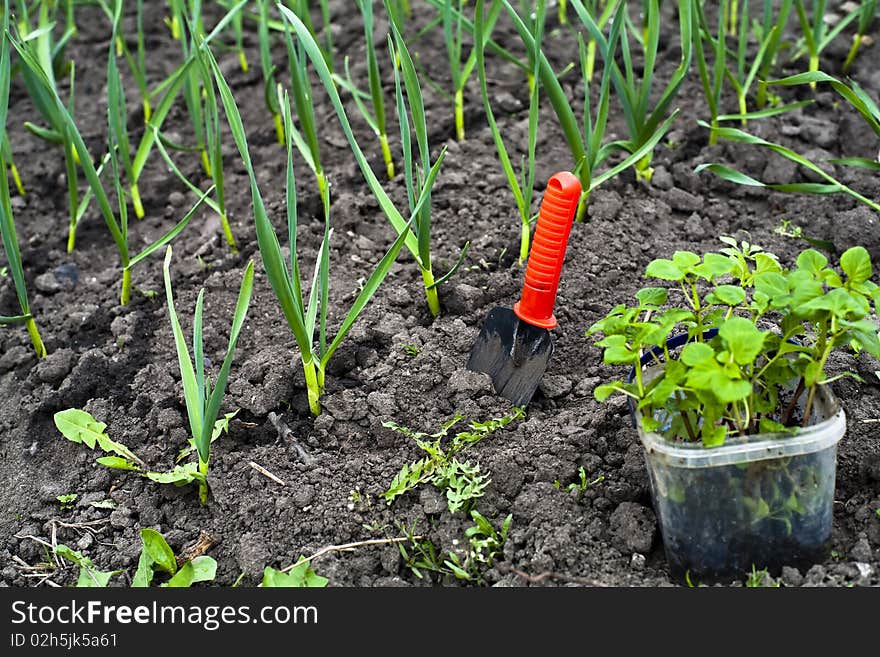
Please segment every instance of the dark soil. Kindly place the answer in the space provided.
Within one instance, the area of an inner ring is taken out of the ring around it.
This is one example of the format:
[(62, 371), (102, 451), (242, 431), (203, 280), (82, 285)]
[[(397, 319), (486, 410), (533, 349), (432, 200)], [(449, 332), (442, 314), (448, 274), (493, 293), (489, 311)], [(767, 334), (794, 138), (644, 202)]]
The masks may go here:
[[(226, 167), (232, 226), (242, 250), (236, 257), (224, 245), (217, 220), (206, 210), (174, 243), (173, 279), (185, 332), (199, 288), (206, 288), (206, 353), (217, 364), (222, 357), (241, 274), (249, 257), (257, 260), (253, 303), (239, 343), (223, 411), (241, 410), (212, 450), (209, 505), (200, 506), (195, 488), (165, 486), (100, 467), (87, 448), (64, 441), (53, 425), (53, 413), (71, 407), (86, 409), (155, 469), (169, 469), (189, 434), (171, 331), (162, 295), (161, 255), (148, 259), (133, 273), (137, 291), (128, 307), (117, 306), (120, 271), (112, 242), (95, 207), (85, 215), (74, 254), (66, 254), (66, 195), (61, 153), (20, 128), (35, 113), (20, 84), (14, 85), (10, 121), (15, 158), (27, 187), (27, 197), (13, 199), (32, 302), (50, 356), (37, 363), (22, 328), (0, 329), (0, 582), (21, 587), (41, 581), (23, 567), (46, 561), (45, 549), (30, 537), (65, 543), (86, 553), (101, 569), (133, 569), (140, 551), (139, 528), (155, 527), (177, 552), (206, 532), (217, 542), (208, 553), (219, 562), (217, 585), (257, 584), (264, 566), (282, 567), (327, 545), (401, 535), (398, 522), (430, 537), (441, 556), (463, 547), (469, 519), (450, 513), (430, 486), (388, 505), (379, 497), (401, 466), (421, 455), (412, 440), (381, 425), (388, 420), (431, 433), (456, 413), (478, 422), (510, 412), (485, 377), (465, 370), (469, 348), (488, 310), (516, 302), (523, 271), (515, 262), (520, 230), (473, 79), (466, 93), (467, 140), (454, 141), (451, 103), (425, 85), (432, 148), (449, 147), (433, 198), (436, 270), (446, 271), (468, 239), (472, 244), (463, 269), (441, 289), (443, 314), (431, 321), (417, 270), (404, 255), (331, 363), (321, 417), (310, 417), (297, 350), (259, 262), (246, 177), (230, 139)], [(587, 222), (573, 229), (557, 306), (556, 352), (526, 418), (484, 439), (467, 456), (491, 473), (492, 483), (476, 507), (497, 526), (511, 512), (514, 519), (502, 559), (482, 576), (489, 585), (596, 583), (607, 585), (669, 585), (671, 580), (651, 504), (641, 447), (622, 400), (599, 405), (591, 393), (599, 381), (622, 374), (605, 365), (584, 332), (595, 320), (639, 289), (647, 262), (682, 248), (700, 252), (717, 248), (719, 234), (747, 237), (789, 262), (805, 244), (773, 232), (782, 220), (790, 220), (813, 237), (831, 240), (841, 249), (860, 243), (880, 257), (878, 216), (846, 196), (808, 197), (734, 186), (692, 170), (704, 161), (728, 162), (761, 179), (798, 180), (802, 174), (787, 162), (752, 148), (707, 145), (707, 133), (695, 121), (708, 116), (697, 76), (692, 74), (679, 93), (681, 115), (655, 156), (653, 185), (637, 184), (628, 171), (594, 193)], [(880, 455), (874, 423), (880, 416), (879, 366), (869, 358), (840, 355), (832, 371), (855, 370), (865, 383), (844, 378), (832, 384), (848, 415), (849, 431), (840, 446), (831, 558), (807, 570), (783, 569), (785, 585), (880, 584)], [(331, 322), (334, 328), (394, 234), (367, 190), (322, 90), (315, 88), (316, 111), (333, 199)], [(876, 155), (879, 140), (829, 91), (820, 90), (813, 105), (792, 114), (749, 124), (750, 131), (816, 158)], [(233, 52), (217, 52), (245, 118), (252, 155), (276, 226), (283, 227), (283, 159), (263, 97), (255, 34), (248, 34), (249, 73), (241, 73)], [(69, 51), (77, 63), (77, 117), (93, 153), (103, 152), (107, 23), (100, 10), (83, 7), (77, 15), (82, 32)], [(392, 544), (324, 556), (313, 565), (335, 585), (427, 585), (441, 580), (415, 577)], [(147, 217), (132, 227), (134, 245), (145, 246), (174, 223), (194, 200), (154, 156), (140, 184)], [(527, 88), (518, 70), (492, 58), (492, 93), (508, 143), (525, 144)], [(309, 271), (322, 231), (317, 193), (305, 166), (298, 166), (301, 214), (299, 242)], [(338, 60), (350, 54), (355, 77), (363, 73), (362, 27), (349, 3), (331, 2)], [(146, 3), (152, 80), (168, 74), (181, 58), (162, 23), (163, 3)], [(538, 151), (538, 181), (570, 166), (570, 157), (546, 102)], [(441, 35), (436, 30), (415, 44), (423, 66), (442, 85), (449, 84)], [(575, 39), (550, 19), (545, 45), (558, 71), (576, 56)], [(875, 98), (880, 90), (877, 47), (865, 49), (851, 73)], [(841, 178), (871, 198), (880, 198), (880, 177), (837, 169)], [(351, 104), (350, 118), (378, 173), (382, 168), (378, 146)], [(187, 142), (191, 130), (181, 105), (165, 124), (172, 139)], [(308, 464), (269, 421), (276, 412), (311, 457)], [(605, 478), (581, 495), (565, 491), (582, 466), (590, 479)], [(841, 38), (824, 55), (832, 74), (845, 55), (849, 39)], [(0, 309), (13, 309), (14, 292), (9, 277), (0, 279)], [(677, 45), (662, 52), (661, 80), (677, 63)], [(198, 157), (178, 153), (183, 170), (199, 180)], [(52, 582), (71, 585), (77, 573), (71, 566), (51, 573)], [(504, 20), (495, 36), (511, 49), (518, 46)], [(624, 137), (623, 117), (614, 110), (609, 138)], [(56, 497), (77, 492), (76, 508), (62, 511)], [(143, 123), (130, 85), (131, 126)], [(253, 461), (286, 482), (283, 487), (252, 469)], [(582, 95), (571, 72), (563, 83), (574, 99)], [(119, 505), (113, 510), (94, 509), (89, 503), (111, 498)], [(419, 5), (413, 25), (425, 25), (431, 14)], [(79, 274), (76, 284), (64, 282), (61, 267)], [(790, 98), (809, 96), (808, 88), (786, 91)], [(387, 185), (402, 200), (402, 182)]]

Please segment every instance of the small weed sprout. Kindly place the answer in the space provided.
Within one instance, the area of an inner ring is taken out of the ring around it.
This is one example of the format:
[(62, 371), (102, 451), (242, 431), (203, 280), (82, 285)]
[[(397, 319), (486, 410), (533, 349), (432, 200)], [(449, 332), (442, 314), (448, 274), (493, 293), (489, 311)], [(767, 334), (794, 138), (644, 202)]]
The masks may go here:
[(65, 511), (70, 510), (74, 508), (76, 499), (78, 498), (78, 494), (74, 493), (69, 493), (60, 495), (56, 498), (59, 503), (61, 511)]

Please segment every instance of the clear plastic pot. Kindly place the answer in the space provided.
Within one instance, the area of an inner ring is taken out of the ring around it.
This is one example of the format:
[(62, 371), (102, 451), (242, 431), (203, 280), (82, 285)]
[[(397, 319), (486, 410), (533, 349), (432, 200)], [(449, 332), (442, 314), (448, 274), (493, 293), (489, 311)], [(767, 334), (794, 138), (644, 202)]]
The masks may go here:
[(754, 567), (778, 571), (784, 565), (806, 567), (827, 558), (831, 533), (838, 443), (846, 431), (846, 416), (828, 388), (820, 387), (814, 401), (813, 424), (793, 434), (761, 434), (728, 440), (721, 446), (707, 449), (699, 443), (671, 443), (657, 433), (645, 433), (637, 421), (651, 483), (652, 496), (670, 568), (679, 579), (687, 574), (692, 582), (744, 577)]

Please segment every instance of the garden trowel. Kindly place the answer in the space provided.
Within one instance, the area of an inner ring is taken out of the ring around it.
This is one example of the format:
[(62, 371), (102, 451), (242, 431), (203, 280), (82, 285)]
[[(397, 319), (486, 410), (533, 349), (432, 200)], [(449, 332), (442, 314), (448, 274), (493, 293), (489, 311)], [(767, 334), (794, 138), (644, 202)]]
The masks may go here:
[(526, 406), (534, 394), (546, 369), (553, 350), (553, 344), (550, 332), (557, 324), (553, 310), (571, 226), (581, 193), (581, 183), (571, 172), (560, 172), (550, 178), (541, 205), (525, 274), (525, 279), (520, 299), (512, 308), (497, 307), (490, 311), (472, 348), (467, 366), (470, 370), (490, 375), (496, 392), (518, 406)]

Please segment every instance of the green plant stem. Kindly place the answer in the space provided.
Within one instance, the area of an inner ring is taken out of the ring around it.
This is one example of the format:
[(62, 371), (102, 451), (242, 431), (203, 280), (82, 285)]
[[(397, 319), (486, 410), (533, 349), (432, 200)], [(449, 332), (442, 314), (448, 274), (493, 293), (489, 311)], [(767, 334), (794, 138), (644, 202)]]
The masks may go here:
[(122, 286), (120, 296), (120, 305), (127, 305), (130, 301), (132, 282), (132, 278), (131, 269), (125, 267), (123, 270)]
[[(818, 52), (810, 55), (809, 60), (809, 65), (808, 72), (815, 72), (819, 70), (819, 56)], [(810, 84), (811, 89), (816, 90), (816, 82), (812, 81)]]
[(285, 143), (285, 135), (282, 120), (280, 113), (275, 113), (273, 116), (274, 125), (275, 127), (276, 137), (279, 144), (284, 145)]
[(201, 158), (203, 169), (208, 177), (212, 177), (210, 161), (206, 148), (201, 148)]
[[(747, 112), (747, 104), (746, 93), (744, 89), (741, 93), (737, 94), (738, 98), (738, 102), (739, 110), (740, 114), (744, 116)], [(748, 122), (746, 118), (741, 118), (741, 125), (745, 127)]]
[(796, 408), (798, 400), (803, 393), (805, 385), (805, 381), (802, 376), (799, 380), (792, 397), (781, 419), (781, 424), (788, 426)]
[(130, 188), (133, 208), (134, 208), (136, 217), (141, 220), (145, 215), (137, 182), (132, 183)]
[(9, 167), (15, 186), (20, 196), (24, 197), (26, 194), (26, 192), (19, 174), (19, 171), (14, 163), (10, 162)]
[(456, 137), (458, 141), (463, 141), (465, 138), (464, 119), (463, 108), (463, 89), (458, 89), (455, 93), (454, 99), (455, 119)]
[(758, 81), (758, 85), (756, 95), (756, 103), (758, 108), (762, 109), (766, 106), (767, 102), (767, 81), (762, 79)]
[(523, 265), (528, 257), (531, 235), (530, 224), (526, 222), (522, 222), (521, 227), (521, 239), (519, 259), (519, 264)]
[(597, 46), (595, 39), (591, 38), (587, 44), (587, 54), (586, 77), (587, 83), (592, 82), (592, 80), (595, 68), (596, 50)]
[(67, 251), (69, 253), (73, 253), (75, 248), (75, 243), (76, 235), (75, 224), (71, 224), (68, 232)]
[(35, 351), (37, 358), (42, 358), (46, 356), (47, 352), (42, 340), (36, 323), (33, 318), (29, 318), (25, 322), (26, 327)]
[(430, 269), (421, 269), (429, 309), (433, 317), (437, 317), (440, 312), (440, 307), (438, 294), (433, 273)]
[(680, 413), (686, 430), (688, 434), (689, 438), (692, 442), (697, 442), (698, 438), (694, 431), (693, 427), (690, 420), (688, 412), (683, 409)]
[(198, 459), (198, 466), (200, 474), (205, 478), (199, 480), (198, 484), (199, 488), (199, 496), (201, 505), (206, 507), (208, 500), (208, 487), (207, 483), (208, 467), (208, 463), (203, 461), (200, 456)]
[(862, 42), (862, 34), (857, 33), (853, 35), (853, 43), (848, 53), (842, 68), (843, 72), (847, 73), (851, 65), (854, 60)]
[(219, 215), (223, 232), (227, 242), (233, 253), (238, 253), (238, 247), (230, 226), (226, 212), (219, 213)]
[(718, 133), (717, 135), (718, 122), (717, 118), (713, 117), (711, 121), (710, 126), (709, 145), (717, 145), (718, 141)]
[(321, 414), (320, 398), (321, 388), (318, 379), (318, 374), (314, 358), (309, 356), (308, 360), (303, 359), (302, 361), (306, 384), (309, 407), (312, 414), (317, 417)]
[(567, 25), (567, 0), (559, 0), (558, 5), (558, 21), (560, 25)]
[(379, 135), (379, 139), (387, 174), (390, 181), (394, 178), (395, 174), (393, 159), (390, 149), (387, 136), (387, 135), (383, 133)]

